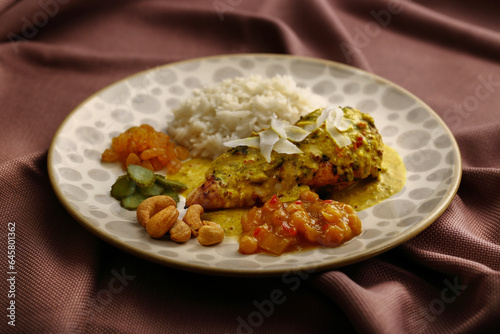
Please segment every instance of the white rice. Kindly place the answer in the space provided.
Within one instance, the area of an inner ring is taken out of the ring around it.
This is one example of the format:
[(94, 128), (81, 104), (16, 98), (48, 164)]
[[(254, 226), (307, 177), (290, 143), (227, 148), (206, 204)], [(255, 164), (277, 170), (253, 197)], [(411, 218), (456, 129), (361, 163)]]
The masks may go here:
[(253, 75), (247, 78), (228, 79), (216, 84), (195, 90), (190, 98), (182, 102), (180, 106), (173, 110), (175, 118), (167, 126), (168, 133), (176, 143), (189, 149), (192, 157), (200, 157), (215, 158), (227, 150), (223, 143), (230, 140), (248, 137), (254, 131), (258, 131), (269, 126), (273, 112), (280, 119), (286, 120), (293, 124), (302, 116), (318, 108), (327, 106), (326, 100), (307, 89), (299, 88), (291, 76), (277, 76), (270, 79), (264, 78), (258, 75)]

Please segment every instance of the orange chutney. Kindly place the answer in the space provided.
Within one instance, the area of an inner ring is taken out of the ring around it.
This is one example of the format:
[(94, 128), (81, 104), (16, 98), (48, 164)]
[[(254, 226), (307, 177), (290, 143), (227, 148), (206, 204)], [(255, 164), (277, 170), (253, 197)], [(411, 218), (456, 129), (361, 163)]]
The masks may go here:
[(131, 127), (112, 139), (111, 147), (107, 149), (102, 153), (101, 160), (104, 162), (111, 162), (120, 161), (125, 168), (132, 164), (144, 167), (154, 171), (159, 171), (166, 167), (169, 173), (174, 173), (180, 170), (182, 166), (181, 161), (187, 159), (190, 154), (186, 148), (179, 146), (172, 142), (167, 134), (157, 131), (151, 126), (147, 124), (141, 124), (143, 125)]
[(263, 252), (275, 255), (314, 247), (320, 245), (326, 247), (336, 247), (360, 234), (362, 230), (361, 222), (351, 206), (334, 200), (321, 200), (317, 194), (311, 191), (305, 191), (300, 194), (299, 200), (284, 203), (275, 195), (261, 207), (254, 207), (248, 213), (243, 215), (241, 221), (243, 232), (239, 242), (239, 252), (245, 254)]

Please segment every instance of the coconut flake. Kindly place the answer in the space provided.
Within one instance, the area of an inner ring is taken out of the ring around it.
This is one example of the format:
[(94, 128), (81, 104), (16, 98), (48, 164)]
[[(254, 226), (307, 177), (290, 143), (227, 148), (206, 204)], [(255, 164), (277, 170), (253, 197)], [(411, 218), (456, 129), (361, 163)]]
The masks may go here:
[(304, 127), (305, 130), (312, 132), (319, 128), (326, 120), (328, 117), (330, 113), (330, 112), (333, 108), (329, 106), (330, 107), (325, 107), (321, 113), (316, 120), (316, 122), (314, 123), (308, 124), (305, 126)]
[(277, 152), (277, 153), (286, 154), (298, 154), (303, 152), (295, 145), (287, 140), (283, 138), (281, 138), (273, 145), (273, 150)]
[(246, 146), (260, 149), (261, 153), (267, 162), (271, 162), (271, 154), (273, 150), (282, 154), (297, 154), (302, 152), (296, 145), (291, 142), (301, 142), (313, 131), (317, 129), (324, 123), (327, 131), (339, 147), (343, 147), (352, 143), (351, 139), (341, 132), (348, 130), (352, 125), (352, 121), (344, 118), (344, 113), (341, 108), (325, 107), (314, 123), (308, 124), (302, 128), (297, 126), (291, 125), (286, 121), (280, 120), (274, 113), (271, 120), (270, 129), (259, 132), (259, 136), (233, 140), (223, 144), (228, 147)]
[(224, 145), (224, 146), (232, 148), (239, 146), (246, 146), (255, 148), (259, 148), (260, 146), (260, 141), (259, 137), (249, 137), (247, 138), (239, 139), (228, 141), (222, 144)]
[(277, 118), (276, 114), (273, 114), (273, 117), (272, 117), (270, 126), (272, 130), (273, 130), (277, 133), (280, 138), (286, 138), (286, 136), (285, 127), (290, 124), (289, 123), (285, 121), (281, 121)]
[(274, 146), (276, 142), (280, 139), (279, 135), (274, 131), (270, 129), (269, 129), (259, 133), (260, 141), (260, 146), (261, 154), (263, 155), (267, 162), (270, 162), (271, 158), (271, 154)]
[(343, 117), (344, 114), (342, 109), (338, 107), (330, 111), (328, 116), (327, 121), (335, 126), (337, 130), (342, 132), (347, 130), (351, 127), (352, 121), (348, 120), (344, 118)]
[(344, 118), (339, 126), (337, 126), (337, 129), (342, 132), (347, 131), (352, 125), (352, 120), (346, 119)]
[(290, 125), (285, 127), (286, 138), (291, 141), (296, 142), (300, 142), (304, 140), (311, 132), (307, 131), (300, 127)]
[(352, 121), (345, 119), (343, 110), (341, 108), (325, 107), (315, 122), (307, 125), (303, 128), (289, 124), (289, 122), (281, 120), (274, 114), (271, 120), (270, 129), (259, 132), (259, 136), (250, 137), (248, 138), (235, 140), (224, 143), (226, 147), (246, 146), (259, 148), (266, 161), (270, 162), (271, 158), (271, 154), (274, 149), (277, 153), (288, 154), (297, 154), (302, 152), (293, 142), (301, 142), (313, 131), (317, 129), (325, 123), (325, 128), (337, 145), (341, 147), (351, 144), (350, 138), (341, 132), (348, 130), (352, 125)]
[(351, 144), (351, 142), (350, 138), (341, 133), (333, 123), (327, 122), (326, 125), (326, 129), (327, 131), (335, 142), (336, 142), (339, 147), (342, 147)]
[(351, 127), (352, 122), (343, 118), (344, 113), (342, 109), (337, 107), (330, 110), (326, 120), (326, 128), (331, 137), (332, 137), (339, 147), (342, 147), (351, 144), (351, 139), (340, 132), (345, 131)]

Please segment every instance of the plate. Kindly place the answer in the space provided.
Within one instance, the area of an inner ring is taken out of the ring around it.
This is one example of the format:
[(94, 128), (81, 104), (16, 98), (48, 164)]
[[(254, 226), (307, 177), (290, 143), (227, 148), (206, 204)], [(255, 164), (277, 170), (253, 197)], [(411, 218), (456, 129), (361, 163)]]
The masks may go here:
[[(456, 193), (461, 179), (461, 160), (457, 143), (448, 128), (434, 111), (411, 93), (385, 79), (358, 69), (331, 61), (286, 55), (264, 54), (239, 54), (192, 59), (149, 69), (111, 85), (88, 98), (67, 117), (56, 133), (49, 150), (48, 165), (50, 180), (57, 197), (68, 212), (87, 229), (103, 240), (129, 253), (160, 264), (189, 271), (218, 275), (245, 276), (275, 276), (302, 270), (310, 272), (335, 268), (367, 259), (397, 246), (421, 232), (443, 213)], [(111, 138), (132, 126), (147, 123), (159, 130), (166, 131), (166, 124), (173, 118), (171, 109), (190, 96), (192, 90), (230, 78), (252, 74), (272, 77), (278, 74), (292, 76), (300, 87), (309, 87), (334, 105), (349, 105), (371, 114), (386, 144), (394, 148), (402, 157), (407, 169), (407, 183), (397, 195), (359, 213), (365, 232), (339, 248), (322, 248), (275, 257), (264, 254), (242, 255), (238, 253), (237, 238), (226, 237), (222, 244), (210, 247), (201, 246), (195, 238), (182, 245), (168, 240), (152, 240), (135, 220), (135, 211), (124, 210), (108, 193), (117, 176), (125, 173), (117, 164), (102, 164), (99, 156), (110, 144)]]

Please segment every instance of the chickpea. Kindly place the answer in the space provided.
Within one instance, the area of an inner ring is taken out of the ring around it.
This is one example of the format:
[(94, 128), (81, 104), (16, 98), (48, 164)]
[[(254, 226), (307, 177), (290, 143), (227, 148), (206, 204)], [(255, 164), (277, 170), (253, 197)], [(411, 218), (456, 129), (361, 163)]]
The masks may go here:
[(250, 235), (245, 235), (240, 239), (239, 244), (239, 251), (243, 254), (252, 254), (256, 252), (259, 246), (258, 244), (258, 240), (254, 237)]

